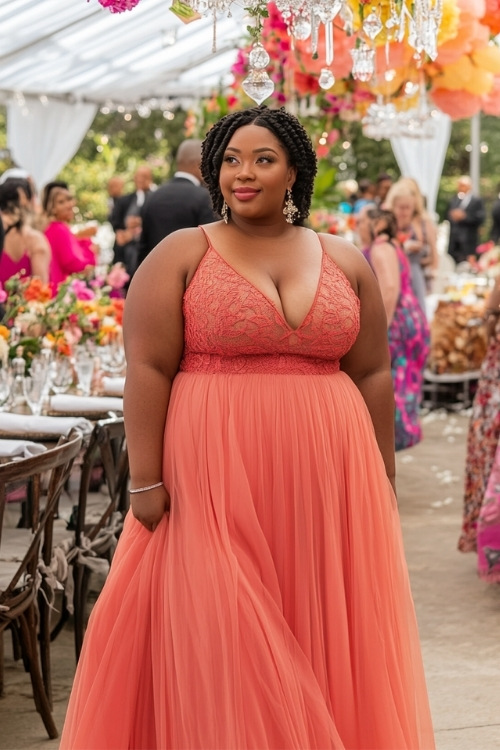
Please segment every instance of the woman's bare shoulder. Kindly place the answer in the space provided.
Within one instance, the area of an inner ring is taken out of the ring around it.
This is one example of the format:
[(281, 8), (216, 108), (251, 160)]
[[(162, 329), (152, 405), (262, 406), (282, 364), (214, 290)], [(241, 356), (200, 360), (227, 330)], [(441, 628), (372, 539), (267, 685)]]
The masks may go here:
[(360, 279), (370, 268), (362, 252), (351, 242), (335, 235), (324, 234), (320, 234), (320, 240), (325, 251), (341, 269), (349, 280), (356, 291)]

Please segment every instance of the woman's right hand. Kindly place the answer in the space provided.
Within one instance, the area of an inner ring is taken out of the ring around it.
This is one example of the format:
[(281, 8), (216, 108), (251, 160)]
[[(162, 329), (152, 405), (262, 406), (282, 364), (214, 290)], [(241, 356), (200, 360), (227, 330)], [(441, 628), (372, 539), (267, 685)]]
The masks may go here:
[(148, 530), (152, 532), (155, 530), (165, 514), (169, 512), (170, 506), (170, 498), (165, 488), (162, 486), (155, 489), (142, 493), (134, 494), (130, 496), (130, 503), (132, 512), (135, 518)]

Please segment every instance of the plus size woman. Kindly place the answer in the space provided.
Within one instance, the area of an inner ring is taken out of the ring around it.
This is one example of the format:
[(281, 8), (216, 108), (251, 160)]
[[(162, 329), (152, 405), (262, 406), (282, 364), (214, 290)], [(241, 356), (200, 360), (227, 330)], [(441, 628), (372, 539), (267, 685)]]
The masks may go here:
[(359, 251), (339, 238), (318, 235), (301, 225), (308, 213), (316, 166), (313, 148), (298, 120), (283, 110), (257, 108), (226, 116), (213, 127), (204, 141), (202, 171), (221, 221), (168, 235), (142, 263), (131, 284), (125, 312), (127, 371), (125, 414), (131, 473), (131, 506), (106, 585), (92, 613), (68, 711), (61, 748), (202, 748), (206, 750), (339, 748), (366, 749), (434, 748), (417, 628), (405, 562), (394, 491), (393, 398), (384, 309), (375, 277)]

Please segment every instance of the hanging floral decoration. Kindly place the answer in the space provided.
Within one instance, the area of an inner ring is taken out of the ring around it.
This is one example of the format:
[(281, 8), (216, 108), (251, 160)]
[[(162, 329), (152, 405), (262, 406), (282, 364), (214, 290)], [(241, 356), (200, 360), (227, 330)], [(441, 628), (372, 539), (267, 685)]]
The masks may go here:
[(140, 0), (97, 0), (104, 8), (108, 8), (112, 13), (120, 13), (129, 10), (133, 9), (138, 4)]

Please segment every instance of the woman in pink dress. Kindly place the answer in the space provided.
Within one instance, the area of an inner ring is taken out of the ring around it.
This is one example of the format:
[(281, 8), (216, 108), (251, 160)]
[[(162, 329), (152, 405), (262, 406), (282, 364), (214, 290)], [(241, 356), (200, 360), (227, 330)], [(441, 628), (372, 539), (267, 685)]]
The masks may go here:
[(3, 283), (13, 276), (19, 274), (27, 276), (35, 276), (45, 283), (49, 281), (49, 268), (51, 256), (49, 244), (44, 234), (30, 226), (31, 212), (30, 208), (32, 196), (30, 184), (26, 179), (9, 178), (0, 185), (0, 211), (11, 218), (10, 224), (5, 234), (3, 247), (0, 251), (0, 282)]
[(141, 264), (131, 284), (125, 310), (127, 369), (125, 412), (131, 476), (131, 506), (107, 582), (91, 616), (70, 702), (61, 745), (65, 750), (198, 748), (204, 750), (342, 748), (361, 750), (432, 750), (434, 743), (415, 617), (394, 494), (393, 398), (384, 309), (375, 277), (360, 252), (343, 239), (317, 234), (301, 225), (309, 211), (316, 165), (313, 147), (299, 121), (287, 112), (260, 107), (228, 115), (211, 128), (203, 146), (202, 173), (222, 222), (172, 233)]
[(90, 238), (80, 239), (75, 236), (71, 230), (70, 225), (74, 218), (74, 210), (75, 201), (69, 190), (56, 183), (45, 189), (42, 201), (43, 210), (47, 218), (48, 223), (45, 229), (45, 234), (50, 244), (52, 255), (50, 269), (50, 281), (55, 290), (71, 274), (83, 271), (88, 267), (95, 266), (95, 255), (97, 248)]

